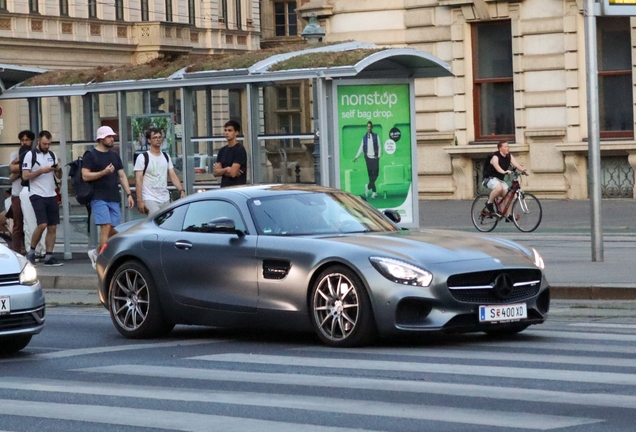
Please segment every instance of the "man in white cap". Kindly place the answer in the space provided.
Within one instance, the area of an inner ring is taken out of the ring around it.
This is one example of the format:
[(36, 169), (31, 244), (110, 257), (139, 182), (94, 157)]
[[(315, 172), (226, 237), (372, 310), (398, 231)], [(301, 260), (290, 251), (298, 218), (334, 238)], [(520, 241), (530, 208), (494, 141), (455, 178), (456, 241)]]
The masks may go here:
[(114, 145), (116, 133), (108, 126), (103, 126), (97, 129), (96, 137), (97, 145), (94, 151), (87, 152), (83, 158), (82, 165), (82, 177), (84, 181), (92, 183), (94, 192), (93, 198), (90, 204), (95, 223), (100, 229), (99, 247), (88, 252), (94, 268), (97, 255), (110, 236), (116, 234), (115, 227), (121, 223), (120, 196), (118, 184), (120, 184), (127, 196), (127, 203), (129, 208), (133, 208), (134, 202), (121, 159), (112, 149)]

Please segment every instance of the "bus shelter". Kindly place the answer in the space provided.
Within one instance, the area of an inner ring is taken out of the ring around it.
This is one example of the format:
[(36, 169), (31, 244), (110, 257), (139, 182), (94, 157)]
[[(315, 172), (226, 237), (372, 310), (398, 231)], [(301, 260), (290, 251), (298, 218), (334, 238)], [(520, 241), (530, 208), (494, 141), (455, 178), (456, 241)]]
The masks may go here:
[[(356, 41), (331, 45), (286, 47), (240, 54), (232, 53), (193, 57), (187, 56), (135, 66), (45, 72), (2, 91), (0, 100), (27, 100), (30, 128), (36, 132), (43, 128), (43, 106), (57, 106), (57, 131), (49, 127), (60, 147), (54, 147), (63, 166), (94, 145), (94, 132), (100, 125), (110, 125), (118, 134), (118, 149), (129, 179), (134, 180), (134, 157), (145, 149), (144, 130), (151, 126), (160, 126), (166, 133), (162, 149), (170, 154), (188, 194), (219, 186), (210, 172), (218, 150), (225, 142), (221, 132), (225, 120), (233, 119), (242, 124), (242, 139), (248, 153), (248, 183), (310, 183), (344, 189), (362, 197), (378, 208), (398, 208), (406, 225), (418, 226), (414, 79), (452, 76), (449, 65), (425, 52), (408, 48), (382, 48)], [(86, 216), (73, 210), (77, 206), (69, 192), (68, 176), (62, 178), (62, 227), (65, 259), (78, 247), (72, 242), (73, 222)], [(123, 220), (141, 217), (136, 211), (127, 209), (122, 195)], [(380, 161), (376, 168), (365, 165), (366, 155), (375, 155)], [(95, 242), (94, 238), (83, 241), (84, 246)]]

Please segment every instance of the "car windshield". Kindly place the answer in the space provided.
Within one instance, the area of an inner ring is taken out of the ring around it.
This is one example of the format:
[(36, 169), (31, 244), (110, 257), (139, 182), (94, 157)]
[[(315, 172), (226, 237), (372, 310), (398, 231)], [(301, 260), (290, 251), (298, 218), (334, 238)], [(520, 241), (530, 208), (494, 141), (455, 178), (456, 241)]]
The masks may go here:
[(301, 235), (340, 234), (370, 232), (393, 232), (399, 230), (381, 215), (378, 211), (360, 199), (349, 194), (343, 193), (299, 193), (299, 194), (257, 198), (249, 201), (248, 205), (258, 231), (259, 235)]

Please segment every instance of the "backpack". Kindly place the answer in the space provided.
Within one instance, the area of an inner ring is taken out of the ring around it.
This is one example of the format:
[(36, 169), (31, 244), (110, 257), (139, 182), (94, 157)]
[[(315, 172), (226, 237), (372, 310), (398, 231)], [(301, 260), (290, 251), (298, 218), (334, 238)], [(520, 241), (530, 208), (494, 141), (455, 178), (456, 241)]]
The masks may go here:
[[(149, 164), (149, 156), (148, 151), (144, 151), (142, 154), (143, 154), (144, 160), (144, 165), (143, 174), (141, 175), (145, 175), (147, 169)], [(169, 162), (169, 157), (167, 153), (162, 151), (162, 155), (163, 154), (169, 167), (170, 160)]]
[[(69, 168), (68, 173), (73, 189), (74, 195), (79, 204), (89, 204), (93, 197), (94, 191), (93, 186), (91, 182), (85, 182), (82, 177), (82, 173), (83, 157), (79, 157), (68, 164)], [(85, 156), (91, 149), (83, 154)]]
[[(23, 177), (23, 170), (24, 160), (27, 154), (32, 154), (31, 167), (31, 171), (36, 164), (40, 165), (37, 161), (36, 149), (32, 149), (22, 155), (20, 159), (20, 165), (19, 170), (21, 181), (21, 185), (24, 187), (30, 187), (30, 180), (25, 180)], [(50, 152), (53, 158), (53, 166), (57, 163), (56, 157), (54, 153)]]
[(485, 180), (488, 176), (488, 174), (490, 162), (495, 153), (490, 153), (492, 154), (487, 155), (484, 161), (482, 171), (482, 178)]

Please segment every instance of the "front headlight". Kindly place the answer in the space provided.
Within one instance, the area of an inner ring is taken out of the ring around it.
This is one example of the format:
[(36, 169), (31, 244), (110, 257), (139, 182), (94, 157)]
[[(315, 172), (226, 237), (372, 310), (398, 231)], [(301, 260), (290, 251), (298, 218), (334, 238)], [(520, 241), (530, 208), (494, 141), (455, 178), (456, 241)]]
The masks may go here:
[(543, 259), (539, 253), (538, 252), (538, 251), (533, 248), (531, 248), (533, 253), (533, 261), (536, 266), (542, 270), (546, 267), (545, 266)]
[(433, 279), (433, 275), (427, 271), (407, 263), (395, 259), (378, 257), (370, 257), (369, 259), (374, 267), (386, 278), (397, 283), (408, 285), (420, 286), (425, 287), (429, 286)]
[(19, 280), (20, 284), (25, 285), (35, 285), (38, 281), (37, 272), (35, 267), (31, 263), (27, 261), (27, 262), (19, 276)]

